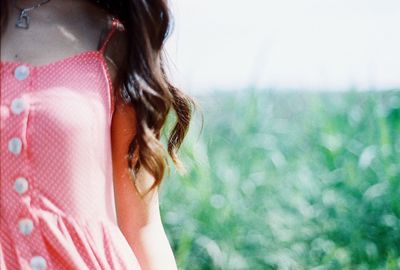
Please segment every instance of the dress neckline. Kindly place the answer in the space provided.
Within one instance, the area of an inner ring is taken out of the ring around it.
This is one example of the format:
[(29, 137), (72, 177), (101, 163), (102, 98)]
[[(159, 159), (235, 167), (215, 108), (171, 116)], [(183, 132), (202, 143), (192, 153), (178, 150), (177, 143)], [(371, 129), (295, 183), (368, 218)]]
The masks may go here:
[(79, 53), (56, 60), (49, 63), (41, 64), (36, 65), (22, 61), (0, 61), (0, 65), (5, 66), (9, 65), (12, 66), (25, 65), (31, 69), (35, 69), (40, 71), (43, 69), (61, 64), (68, 61), (72, 61), (77, 58), (92, 55), (99, 59), (101, 64), (103, 67), (103, 71), (105, 75), (105, 79), (108, 86), (110, 90), (111, 111), (115, 110), (114, 109), (114, 98), (113, 96), (115, 91), (110, 71), (104, 55), (101, 50), (86, 50), (88, 51), (83, 51)]
[(32, 64), (27, 62), (21, 61), (8, 60), (4, 61), (1, 60), (0, 63), (3, 65), (25, 65), (31, 68), (40, 69), (55, 65), (60, 64), (66, 61), (92, 54), (100, 57), (100, 58), (106, 65), (106, 60), (103, 54), (100, 50), (86, 50), (88, 51), (83, 51), (66, 57), (43, 64)]

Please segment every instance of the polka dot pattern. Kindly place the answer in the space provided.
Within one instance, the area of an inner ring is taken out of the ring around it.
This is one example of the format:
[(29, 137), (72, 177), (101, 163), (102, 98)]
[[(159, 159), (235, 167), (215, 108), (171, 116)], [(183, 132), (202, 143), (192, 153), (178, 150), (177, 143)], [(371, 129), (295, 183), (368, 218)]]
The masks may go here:
[(0, 269), (23, 269), (140, 269), (136, 256), (117, 225), (114, 196), (111, 147), (111, 119), (114, 108), (114, 94), (109, 70), (104, 57), (104, 49), (119, 23), (118, 19), (112, 18), (112, 27), (100, 50), (96, 51), (86, 51), (45, 65), (36, 65), (20, 62), (1, 61), (0, 72), (1, 77), (0, 108), (0, 233)]

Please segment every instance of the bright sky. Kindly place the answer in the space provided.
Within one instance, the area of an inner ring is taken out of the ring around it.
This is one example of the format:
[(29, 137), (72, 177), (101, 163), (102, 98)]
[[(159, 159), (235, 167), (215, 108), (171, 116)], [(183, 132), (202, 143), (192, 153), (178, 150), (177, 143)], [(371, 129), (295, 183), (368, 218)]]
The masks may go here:
[(195, 92), (219, 89), (239, 89), (251, 86), (274, 88), (285, 88), (311, 90), (343, 90), (352, 86), (362, 89), (380, 89), (400, 87), (400, 1), (395, 0), (226, 0), (171, 0), (175, 19), (174, 33), (168, 43), (168, 52), (175, 66), (171, 70), (179, 85), (183, 87), (189, 92)]

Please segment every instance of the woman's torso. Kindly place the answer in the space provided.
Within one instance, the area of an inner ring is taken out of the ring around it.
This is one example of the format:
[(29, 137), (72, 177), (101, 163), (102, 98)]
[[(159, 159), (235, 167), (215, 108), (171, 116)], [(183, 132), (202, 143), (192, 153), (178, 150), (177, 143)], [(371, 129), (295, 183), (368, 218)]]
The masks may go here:
[[(91, 13), (94, 8), (86, 1), (52, 1), (34, 11), (42, 11), (41, 16), (32, 16), (30, 30), (14, 29), (15, 12), (11, 13), (8, 28), (2, 39), (1, 62), (1, 118), (0, 147), (1, 171), (0, 204), (1, 210), (0, 223), (0, 266), (7, 265), (7, 269), (28, 269), (38, 263), (47, 265), (48, 269), (139, 269), (135, 256), (117, 225), (114, 202), (110, 131), (113, 108), (112, 88), (110, 72), (111, 67), (97, 51), (104, 40), (99, 39), (102, 29), (108, 25), (107, 17), (100, 9), (98, 13)], [(79, 17), (79, 24), (73, 21)]]

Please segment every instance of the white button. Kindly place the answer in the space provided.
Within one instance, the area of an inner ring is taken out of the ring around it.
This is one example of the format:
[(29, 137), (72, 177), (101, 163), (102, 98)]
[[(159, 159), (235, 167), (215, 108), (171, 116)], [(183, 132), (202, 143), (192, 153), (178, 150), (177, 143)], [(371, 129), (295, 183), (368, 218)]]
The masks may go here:
[(13, 153), (18, 155), (21, 151), (22, 147), (22, 142), (20, 138), (16, 137), (15, 137), (11, 139), (10, 139), (8, 143), (8, 150)]
[(14, 98), (11, 104), (11, 110), (14, 114), (18, 114), (24, 111), (25, 107), (25, 103), (23, 99), (21, 98)]
[(46, 269), (47, 263), (45, 259), (41, 256), (35, 256), (31, 258), (30, 263), (31, 266), (33, 270), (42, 270)]
[(27, 191), (29, 185), (27, 179), (23, 177), (19, 177), (15, 180), (14, 187), (15, 191), (21, 194)]
[(25, 65), (21, 65), (19, 66), (15, 69), (15, 70), (14, 74), (16, 79), (21, 80), (23, 80), (27, 78), (29, 74), (29, 68)]
[(23, 218), (25, 219), (21, 219), (18, 224), (19, 230), (23, 235), (28, 235), (32, 232), (34, 225), (32, 220), (27, 218)]

